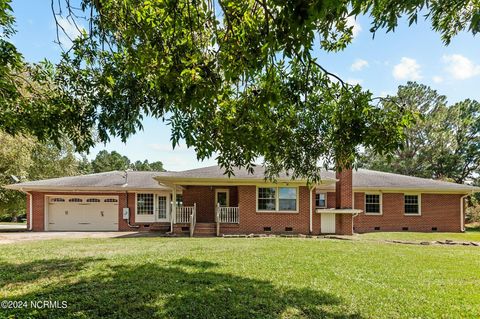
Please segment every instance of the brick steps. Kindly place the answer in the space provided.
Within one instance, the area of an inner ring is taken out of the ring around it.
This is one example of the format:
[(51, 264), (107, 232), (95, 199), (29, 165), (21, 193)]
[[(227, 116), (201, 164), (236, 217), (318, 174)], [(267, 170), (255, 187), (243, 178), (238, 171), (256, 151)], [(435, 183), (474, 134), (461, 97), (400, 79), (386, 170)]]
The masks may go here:
[(170, 225), (160, 224), (151, 224), (149, 228), (150, 231), (166, 233), (170, 231)]
[[(196, 223), (195, 228), (193, 236), (196, 237), (212, 237), (216, 236), (216, 224), (214, 223)], [(174, 227), (174, 233), (180, 236), (190, 236), (190, 224), (175, 224)]]
[(216, 224), (214, 223), (198, 223), (195, 225), (194, 236), (197, 237), (212, 237), (216, 235)]

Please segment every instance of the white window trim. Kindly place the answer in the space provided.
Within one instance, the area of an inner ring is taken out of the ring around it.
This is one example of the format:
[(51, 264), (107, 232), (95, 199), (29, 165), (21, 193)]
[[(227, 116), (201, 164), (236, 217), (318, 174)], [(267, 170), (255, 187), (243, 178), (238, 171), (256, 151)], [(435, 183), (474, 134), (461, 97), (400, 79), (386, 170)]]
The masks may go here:
[[(292, 213), (294, 213), (292, 214), (299, 213), (298, 207), (299, 209), (299, 198), (300, 196), (299, 191), (299, 187), (297, 186), (281, 185), (280, 186), (276, 185), (257, 185), (256, 188), (256, 212), (259, 213), (278, 213), (287, 214)], [(275, 197), (276, 210), (259, 210), (258, 205), (258, 189), (261, 188), (276, 188)], [(279, 206), (279, 188), (296, 188), (296, 209), (294, 210), (278, 210)]]
[[(328, 193), (325, 191), (316, 191), (315, 196), (315, 208), (318, 209), (326, 209), (328, 206), (328, 202), (327, 204), (328, 198)], [(323, 206), (317, 206), (316, 199), (316, 195), (319, 194), (324, 194), (325, 196), (325, 206), (321, 207)]]
[(230, 206), (229, 189), (219, 188), (217, 189), (215, 189), (215, 206), (218, 206), (218, 197), (217, 197), (219, 192), (225, 192), (227, 196), (226, 197), (226, 207), (228, 207)]
[[(135, 215), (138, 216), (142, 217), (151, 216), (155, 216), (155, 195), (154, 193), (142, 192), (138, 193), (136, 193), (135, 200)], [(152, 195), (153, 199), (153, 208), (152, 214), (138, 214), (138, 196), (139, 194), (143, 194)]]
[[(422, 214), (421, 197), (421, 193), (404, 193), (403, 196), (404, 197), (403, 204), (403, 212), (404, 216), (421, 216)], [(405, 195), (409, 195), (418, 196), (418, 213), (416, 214), (411, 214), (405, 213)]]
[[(365, 215), (376, 216), (382, 216), (383, 214), (383, 197), (381, 192), (365, 192), (364, 195), (364, 213)], [(367, 195), (379, 195), (380, 208), (380, 212), (379, 213), (367, 212), (366, 205), (367, 205), (366, 198)]]
[[(135, 192), (135, 223), (144, 223), (167, 222), (171, 222), (171, 211), (169, 203), (170, 203), (170, 193), (165, 193), (143, 192)], [(138, 214), (138, 194), (153, 194), (153, 214)], [(158, 217), (158, 196), (165, 196), (167, 203), (167, 216), (166, 220), (160, 220)]]

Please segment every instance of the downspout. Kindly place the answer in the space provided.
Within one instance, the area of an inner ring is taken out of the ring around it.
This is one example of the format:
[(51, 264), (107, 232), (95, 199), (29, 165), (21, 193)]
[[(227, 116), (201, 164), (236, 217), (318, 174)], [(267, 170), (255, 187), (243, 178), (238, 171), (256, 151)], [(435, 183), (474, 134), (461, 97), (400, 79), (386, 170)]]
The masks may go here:
[[(131, 228), (137, 228), (137, 229), (141, 227), (138, 225), (131, 225), (130, 221), (131, 215), (130, 211), (129, 214), (127, 221), (127, 225)], [(125, 192), (126, 200), (126, 205), (127, 209), (129, 207), (128, 204), (128, 191)]]
[(354, 218), (358, 216), (360, 214), (358, 213), (354, 213), (352, 216), (352, 234), (354, 234)]
[(464, 199), (472, 194), (473, 194), (473, 192), (470, 194), (465, 195), (460, 198), (460, 206), (461, 210), (460, 219), (461, 232), (465, 232), (464, 221), (465, 223), (464, 214)]
[(309, 187), (309, 195), (310, 201), (309, 206), (310, 210), (309, 219), (309, 234), (312, 234), (313, 230), (313, 205), (312, 200), (313, 202), (313, 197), (312, 195), (314, 187)]

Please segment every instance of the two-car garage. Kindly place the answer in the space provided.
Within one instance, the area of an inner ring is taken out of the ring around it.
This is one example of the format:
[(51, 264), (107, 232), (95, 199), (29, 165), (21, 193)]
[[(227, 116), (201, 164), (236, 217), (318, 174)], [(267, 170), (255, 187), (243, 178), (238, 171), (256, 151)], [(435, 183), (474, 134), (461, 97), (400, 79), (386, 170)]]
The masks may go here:
[(60, 196), (56, 195), (47, 197), (47, 211), (46, 222), (47, 230), (52, 231), (118, 231), (118, 225), (119, 209), (117, 196)]

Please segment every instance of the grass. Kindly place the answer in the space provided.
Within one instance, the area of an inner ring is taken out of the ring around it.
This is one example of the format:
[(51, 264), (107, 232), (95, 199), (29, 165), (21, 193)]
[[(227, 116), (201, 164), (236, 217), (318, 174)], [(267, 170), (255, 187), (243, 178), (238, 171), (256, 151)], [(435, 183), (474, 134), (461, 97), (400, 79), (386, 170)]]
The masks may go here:
[(438, 241), (450, 240), (468, 242), (472, 241), (475, 242), (480, 242), (480, 230), (476, 229), (472, 229), (467, 231), (464, 233), (430, 233), (408, 232), (378, 232), (362, 234), (358, 235), (361, 239), (378, 240), (394, 240), (417, 241), (433, 241), (440, 240)]
[(26, 222), (0, 222), (0, 225), (26, 225)]
[(259, 238), (255, 239), (187, 238), (152, 238), (133, 238), (54, 240), (13, 244), (0, 246), (0, 299), (12, 300), (49, 300), (68, 301), (67, 309), (18, 309), (0, 310), (0, 317), (63, 318), (457, 318), (478, 318), (480, 314), (480, 271), (480, 247), (397, 245), (368, 240), (350, 241), (319, 239)]

